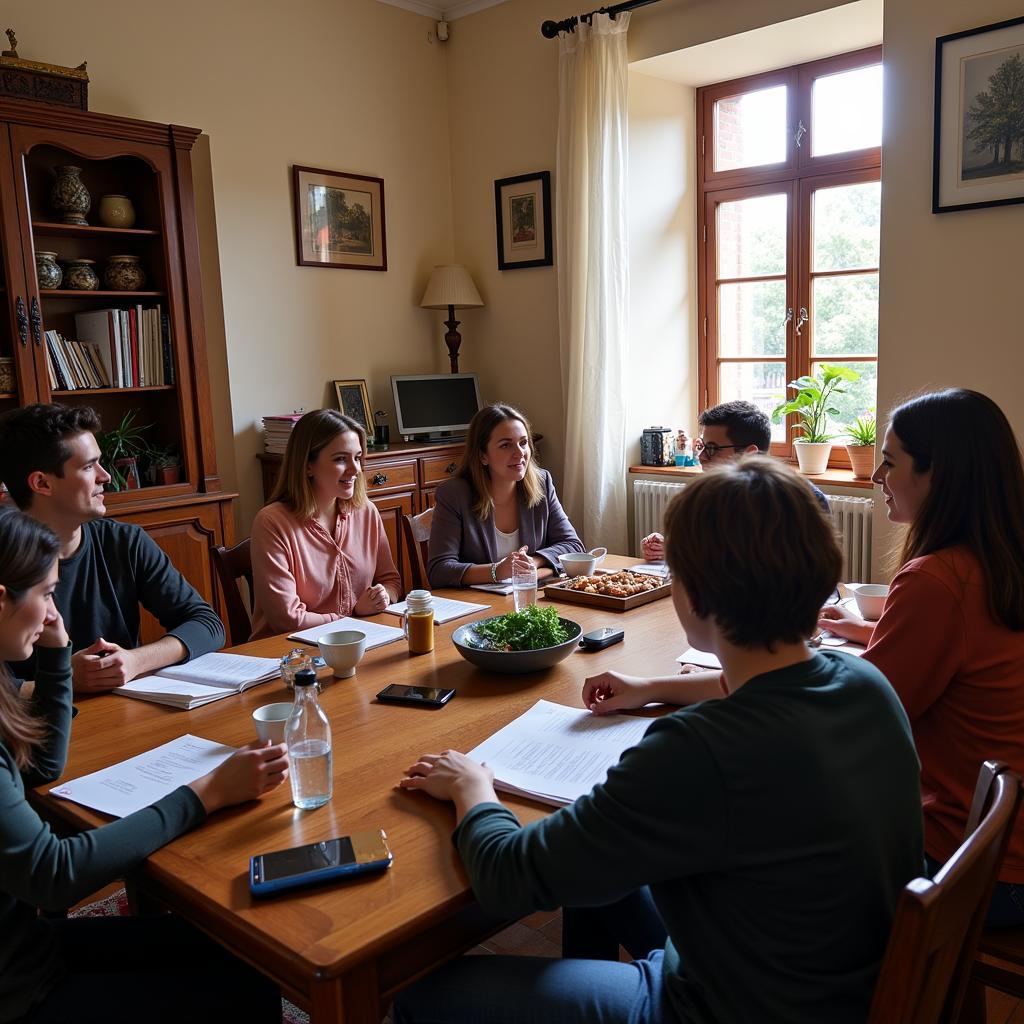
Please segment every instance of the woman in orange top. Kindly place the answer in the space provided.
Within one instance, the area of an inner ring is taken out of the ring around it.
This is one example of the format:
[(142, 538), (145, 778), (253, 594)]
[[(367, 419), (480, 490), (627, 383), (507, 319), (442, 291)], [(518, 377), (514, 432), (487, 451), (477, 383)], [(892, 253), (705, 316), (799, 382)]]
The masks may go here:
[[(987, 758), (1007, 762), (1015, 772), (1024, 773), (1024, 475), (1020, 449), (1006, 417), (992, 399), (967, 389), (951, 389), (914, 398), (893, 411), (883, 442), (882, 461), (872, 479), (881, 486), (890, 521), (908, 525), (897, 572), (878, 623), (867, 623), (843, 607), (825, 607), (819, 625), (868, 646), (864, 656), (887, 676), (908, 711), (920, 760), (926, 851), (932, 868), (944, 862), (961, 842), (979, 768)], [(988, 915), (990, 926), (1024, 925), (1024, 820), (1015, 827)]]

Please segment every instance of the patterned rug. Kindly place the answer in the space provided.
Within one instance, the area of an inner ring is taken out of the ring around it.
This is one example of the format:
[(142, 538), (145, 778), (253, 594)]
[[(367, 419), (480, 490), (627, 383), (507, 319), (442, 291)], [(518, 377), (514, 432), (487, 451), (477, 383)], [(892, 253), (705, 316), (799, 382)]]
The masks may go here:
[[(129, 912), (126, 893), (123, 888), (99, 900), (81, 907), (71, 912), (68, 917), (84, 917), (127, 916)], [(282, 1018), (283, 1024), (309, 1024), (309, 1018), (307, 1014), (286, 1000), (282, 998)]]

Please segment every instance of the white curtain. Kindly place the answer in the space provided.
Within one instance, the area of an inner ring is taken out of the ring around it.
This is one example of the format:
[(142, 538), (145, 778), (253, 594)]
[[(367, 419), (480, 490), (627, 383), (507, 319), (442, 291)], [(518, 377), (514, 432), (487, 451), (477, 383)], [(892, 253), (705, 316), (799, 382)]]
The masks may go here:
[(556, 236), (559, 248), (558, 270), (561, 373), (566, 417), (564, 482), (560, 490), (567, 512), (588, 546), (601, 544), (616, 552), (627, 553), (625, 404), (624, 385), (627, 367), (628, 265), (626, 209), (627, 137), (627, 65), (626, 42), (629, 13), (612, 17), (594, 14), (591, 26), (581, 22), (574, 31), (560, 34), (558, 147), (556, 169)]

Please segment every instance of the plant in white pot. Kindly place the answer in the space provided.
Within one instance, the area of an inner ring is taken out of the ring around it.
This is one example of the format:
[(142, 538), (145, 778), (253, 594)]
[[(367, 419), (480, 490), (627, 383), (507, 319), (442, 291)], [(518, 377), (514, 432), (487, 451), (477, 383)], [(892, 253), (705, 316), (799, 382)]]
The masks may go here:
[(831, 404), (835, 397), (845, 393), (844, 384), (856, 381), (861, 376), (855, 370), (821, 363), (819, 370), (821, 377), (804, 375), (789, 383), (788, 388), (796, 392), (795, 397), (777, 406), (772, 415), (773, 422), (780, 422), (783, 416), (796, 414), (798, 421), (791, 429), (801, 431), (801, 436), (793, 439), (800, 472), (810, 475), (823, 473), (827, 467), (833, 439), (836, 435), (828, 432), (828, 418), (840, 415), (840, 411)]
[(870, 479), (874, 471), (876, 436), (876, 418), (873, 410), (869, 410), (862, 416), (857, 418), (845, 427), (845, 433), (848, 439), (846, 447), (855, 479)]

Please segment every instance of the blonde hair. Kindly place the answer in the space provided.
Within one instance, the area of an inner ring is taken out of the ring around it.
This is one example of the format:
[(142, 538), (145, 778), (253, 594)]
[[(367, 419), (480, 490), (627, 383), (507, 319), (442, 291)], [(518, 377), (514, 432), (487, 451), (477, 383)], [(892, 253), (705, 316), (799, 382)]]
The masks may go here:
[[(331, 441), (341, 433), (352, 432), (358, 436), (363, 460), (366, 454), (366, 434), (361, 424), (336, 410), (320, 409), (305, 414), (296, 424), (290, 435), (282, 463), (269, 503), (280, 502), (286, 505), (298, 519), (314, 518), (318, 508), (309, 473), (309, 465)], [(353, 497), (345, 504), (349, 510), (361, 507), (367, 500), (365, 478), (361, 470), (355, 481)]]
[(494, 430), (502, 423), (509, 420), (518, 420), (523, 426), (527, 436), (530, 456), (524, 479), (516, 485), (528, 508), (536, 507), (544, 498), (545, 493), (537, 462), (531, 425), (523, 414), (511, 406), (494, 403), (481, 408), (474, 416), (469, 426), (464, 456), (458, 475), (469, 482), (477, 499), (474, 505), (474, 512), (481, 521), (487, 521), (494, 507), (489, 470), (480, 459), (486, 450)]

